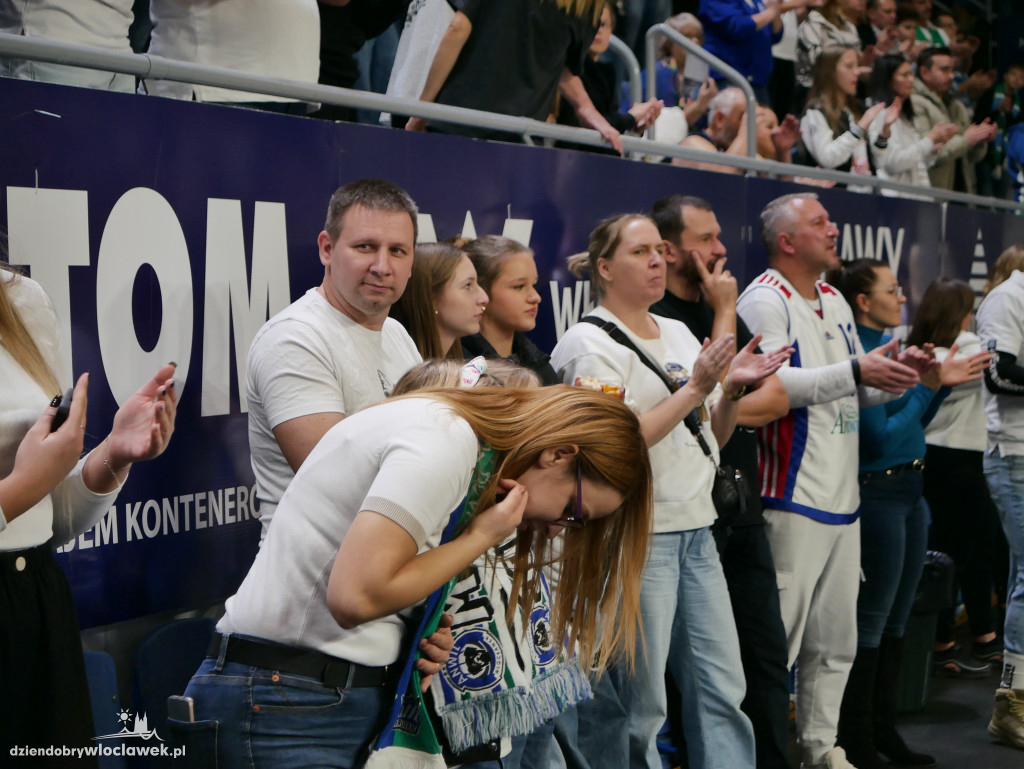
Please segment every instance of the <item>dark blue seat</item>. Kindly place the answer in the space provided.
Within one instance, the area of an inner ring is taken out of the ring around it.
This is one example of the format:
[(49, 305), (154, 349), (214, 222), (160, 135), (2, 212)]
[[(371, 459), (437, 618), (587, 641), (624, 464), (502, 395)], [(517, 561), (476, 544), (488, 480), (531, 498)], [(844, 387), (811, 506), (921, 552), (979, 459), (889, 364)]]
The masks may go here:
[[(118, 693), (118, 686), (115, 665), (110, 655), (104, 652), (85, 650), (84, 658), (94, 724), (94, 734), (99, 735), (107, 735), (119, 733), (123, 727), (119, 714), (122, 708)], [(103, 769), (125, 769), (126, 765), (124, 756), (99, 756), (99, 766)], [(97, 746), (105, 741), (97, 741)]]
[(167, 733), (167, 697), (182, 694), (191, 678), (204, 658), (216, 623), (212, 618), (200, 617), (170, 621), (152, 630), (137, 646), (132, 659), (133, 693), (134, 706), (137, 713), (146, 715), (150, 728), (155, 728), (163, 738)]

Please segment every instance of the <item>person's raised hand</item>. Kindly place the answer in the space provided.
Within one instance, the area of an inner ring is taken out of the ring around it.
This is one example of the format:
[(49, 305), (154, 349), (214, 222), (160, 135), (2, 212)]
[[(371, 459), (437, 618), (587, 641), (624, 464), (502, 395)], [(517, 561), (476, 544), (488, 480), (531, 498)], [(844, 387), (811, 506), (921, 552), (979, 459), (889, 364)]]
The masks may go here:
[(864, 112), (859, 121), (857, 121), (857, 125), (866, 132), (871, 124), (879, 114), (880, 114), (886, 109), (886, 105), (882, 101), (873, 105)]
[(895, 26), (891, 26), (882, 30), (878, 36), (874, 47), (877, 54), (885, 54), (891, 51), (899, 42), (899, 38), (895, 30)]
[(936, 151), (957, 134), (959, 130), (958, 126), (954, 123), (950, 122), (942, 122), (933, 126), (928, 135), (931, 140)]
[(896, 360), (891, 359), (887, 356), (898, 352), (899, 342), (894, 339), (889, 342), (876, 348), (858, 359), (859, 361), (862, 385), (876, 388), (887, 392), (900, 394), (910, 387), (916, 385), (919, 380), (918, 372), (909, 366)]
[(43, 498), (67, 476), (77, 463), (83, 451), (89, 375), (85, 373), (80, 376), (74, 389), (69, 413), (64, 423), (55, 431), (51, 432), (53, 420), (57, 410), (58, 404), (48, 406), (21, 440), (16, 453), (14, 465), (7, 479), (16, 485), (18, 495), (27, 509)]
[(886, 107), (883, 120), (883, 129), (886, 136), (892, 124), (898, 120), (904, 103), (902, 97), (896, 95), (891, 104)]
[(664, 102), (656, 98), (643, 102), (638, 102), (629, 110), (629, 114), (632, 115), (636, 123), (636, 129), (641, 132), (655, 122), (664, 106)]
[(983, 377), (985, 370), (993, 358), (987, 350), (979, 352), (973, 355), (964, 357), (955, 357), (960, 347), (955, 342), (950, 348), (945, 359), (941, 365), (941, 385), (953, 387), (966, 382), (977, 380)]
[(173, 377), (177, 364), (169, 363), (157, 371), (155, 376), (126, 401), (116, 412), (108, 439), (106, 458), (111, 469), (115, 472), (132, 463), (152, 459), (160, 455), (168, 444), (174, 429), (178, 396)]
[(920, 377), (929, 371), (937, 367), (937, 363), (934, 352), (934, 345), (930, 343), (926, 343), (920, 347), (915, 346), (911, 346), (902, 351), (898, 351), (893, 357), (893, 359), (915, 370)]
[(693, 261), (701, 281), (700, 285), (701, 293), (716, 314), (721, 311), (730, 311), (735, 312), (738, 290), (736, 278), (725, 267), (726, 258), (718, 258), (709, 272), (702, 256), (696, 251), (690, 251), (689, 256)]
[(504, 498), (474, 517), (469, 524), (466, 530), (484, 536), (491, 546), (496, 546), (509, 537), (523, 521), (523, 517), (528, 500), (528, 493), (525, 487), (514, 480), (502, 478), (498, 483), (500, 489), (505, 492)]
[(793, 114), (786, 114), (782, 121), (771, 133), (771, 138), (776, 150), (776, 159), (783, 162), (788, 161), (793, 147), (801, 136), (800, 124), (798, 119)]
[(740, 350), (731, 362), (723, 387), (728, 392), (735, 392), (741, 388), (751, 386), (774, 373), (786, 363), (795, 350), (791, 347), (783, 347), (769, 353), (757, 353), (756, 349), (762, 338), (759, 333)]
[(980, 143), (989, 141), (994, 137), (996, 126), (988, 117), (981, 123), (973, 124), (964, 130), (964, 138), (970, 146), (974, 146)]
[(690, 377), (685, 386), (695, 391), (702, 400), (710, 394), (731, 362), (734, 356), (735, 334), (726, 334), (714, 341), (705, 340), (702, 349), (695, 362)]

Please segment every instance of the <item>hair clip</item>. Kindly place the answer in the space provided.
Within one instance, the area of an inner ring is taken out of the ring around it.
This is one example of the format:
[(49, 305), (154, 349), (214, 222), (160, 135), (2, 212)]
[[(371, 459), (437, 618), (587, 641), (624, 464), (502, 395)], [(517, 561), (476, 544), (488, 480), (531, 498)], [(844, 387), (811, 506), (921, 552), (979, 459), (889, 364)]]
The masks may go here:
[(466, 389), (474, 387), (479, 381), (482, 375), (486, 372), (487, 366), (486, 359), (482, 356), (478, 356), (463, 365), (461, 372), (460, 388)]

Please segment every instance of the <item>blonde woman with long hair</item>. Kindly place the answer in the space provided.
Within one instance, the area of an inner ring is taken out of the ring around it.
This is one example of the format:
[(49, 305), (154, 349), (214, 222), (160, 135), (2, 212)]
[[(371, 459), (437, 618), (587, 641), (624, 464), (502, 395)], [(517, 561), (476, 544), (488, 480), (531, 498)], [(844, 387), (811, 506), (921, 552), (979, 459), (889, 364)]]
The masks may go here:
[(0, 745), (5, 753), (14, 744), (35, 747), (93, 745), (93, 726), (77, 618), (65, 576), (51, 551), (94, 525), (110, 508), (133, 463), (154, 458), (164, 451), (173, 430), (177, 397), (173, 382), (174, 364), (166, 365), (116, 412), (110, 433), (85, 456), (88, 373), (79, 376), (65, 421), (59, 427), (55, 418), (68, 377), (61, 371), (56, 315), (49, 297), (37, 282), (13, 272), (0, 262), (0, 380), (3, 384), (3, 401), (0, 405), (0, 618), (0, 666), (4, 669), (12, 703), (0, 721)]
[[(444, 601), (443, 588), (473, 562), (515, 533), (514, 578), (506, 616), (493, 618), (499, 626), (512, 619), (520, 602), (538, 590), (538, 565), (549, 560), (548, 540), (563, 531), (563, 576), (552, 612), (551, 631), (555, 645), (578, 643), (581, 656), (602, 667), (613, 657), (628, 664), (636, 644), (639, 582), (651, 521), (650, 463), (638, 420), (626, 406), (601, 394), (558, 386), (539, 389), (424, 390), (359, 411), (332, 428), (311, 452), (287, 490), (257, 558), (235, 596), (228, 599), (214, 647), (188, 687), (198, 722), (219, 722), (216, 748), (221, 767), (246, 767), (250, 748), (256, 762), (277, 766), (358, 766), (396, 684), (385, 685), (387, 667), (399, 660), (410, 610), (429, 598), (428, 609)], [(475, 647), (448, 661), (471, 672), (501, 663)], [(397, 684), (396, 716), (405, 714), (402, 695), (415, 691), (418, 672), (410, 671)]]
[[(754, 766), (754, 742), (751, 724), (740, 708), (745, 689), (736, 630), (724, 576), (710, 528), (717, 515), (710, 495), (716, 470), (697, 438), (698, 434), (717, 463), (717, 448), (728, 440), (736, 424), (737, 402), (748, 386), (775, 372), (789, 357), (789, 348), (762, 355), (753, 352), (761, 337), (757, 336), (736, 355), (734, 334), (702, 345), (681, 322), (651, 315), (647, 309), (665, 295), (666, 269), (662, 239), (653, 220), (643, 215), (629, 214), (606, 218), (591, 234), (587, 252), (569, 258), (570, 271), (589, 276), (599, 301), (589, 321), (574, 325), (562, 336), (551, 357), (563, 380), (617, 392), (638, 415), (644, 437), (651, 450), (655, 495), (654, 530), (640, 598), (645, 646), (632, 673), (618, 669), (597, 683), (594, 705), (585, 702), (579, 709), (581, 747), (593, 766), (661, 766), (655, 738), (666, 717), (665, 669), (670, 664), (679, 689), (691, 767), (731, 769)], [(606, 709), (622, 713), (622, 724), (595, 714)], [(621, 333), (634, 349), (615, 338)]]

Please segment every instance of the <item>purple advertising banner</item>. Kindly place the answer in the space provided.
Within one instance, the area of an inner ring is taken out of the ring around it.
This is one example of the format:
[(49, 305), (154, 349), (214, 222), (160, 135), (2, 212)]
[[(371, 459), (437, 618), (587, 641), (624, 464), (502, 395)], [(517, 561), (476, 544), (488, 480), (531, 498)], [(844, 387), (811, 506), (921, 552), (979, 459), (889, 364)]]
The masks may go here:
[[(169, 359), (177, 362), (181, 398), (175, 435), (164, 457), (134, 468), (114, 506), (100, 524), (60, 549), (84, 627), (101, 625), (152, 613), (198, 606), (229, 596), (244, 576), (256, 552), (259, 528), (247, 442), (245, 359), (251, 339), (262, 323), (323, 278), (316, 247), (330, 194), (340, 185), (365, 176), (385, 177), (406, 188), (421, 207), (420, 241), (463, 235), (504, 234), (529, 244), (537, 256), (543, 302), (534, 339), (545, 350), (592, 306), (589, 284), (567, 275), (565, 256), (585, 249), (589, 232), (600, 219), (613, 213), (646, 211), (661, 195), (696, 194), (712, 202), (722, 228), (730, 266), (743, 286), (766, 266), (758, 237), (758, 214), (768, 199), (805, 188), (793, 183), (632, 162), (611, 157), (317, 121), (230, 108), (0, 79), (0, 185), (0, 223), (8, 232), (10, 259), (43, 285), (56, 305), (67, 371), (91, 373), (86, 448), (103, 440), (117, 406)], [(938, 204), (818, 189), (840, 231), (842, 258), (868, 257), (888, 260), (913, 299), (942, 271), (968, 279), (978, 267), (977, 244), (987, 265), (1010, 243), (1024, 241), (1020, 218), (949, 208), (946, 221)]]

